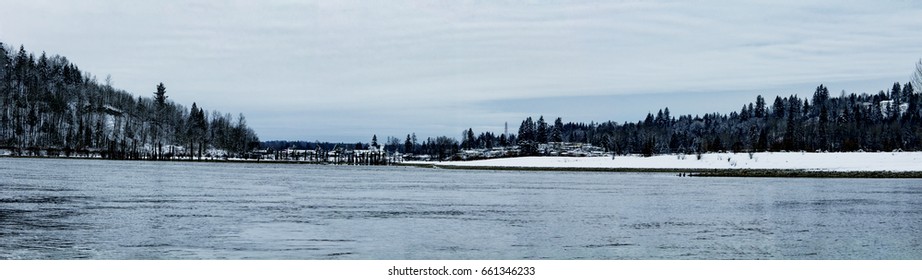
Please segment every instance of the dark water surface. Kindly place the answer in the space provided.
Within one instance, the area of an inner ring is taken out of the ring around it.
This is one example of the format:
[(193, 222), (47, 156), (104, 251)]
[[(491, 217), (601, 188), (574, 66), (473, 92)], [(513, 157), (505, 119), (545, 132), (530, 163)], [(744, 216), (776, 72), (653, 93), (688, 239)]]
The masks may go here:
[(785, 179), (763, 178), (693, 178), (651, 173), (602, 173), (445, 170), (417, 168), (224, 163), (191, 163), (0, 158), (0, 259), (922, 259), (922, 179)]

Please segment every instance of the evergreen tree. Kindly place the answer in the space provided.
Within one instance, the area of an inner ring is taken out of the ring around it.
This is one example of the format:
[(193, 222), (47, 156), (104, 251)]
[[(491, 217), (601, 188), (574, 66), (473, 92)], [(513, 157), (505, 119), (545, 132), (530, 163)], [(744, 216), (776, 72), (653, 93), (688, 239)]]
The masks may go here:
[(519, 128), (518, 135), (518, 140), (520, 145), (525, 142), (535, 141), (535, 126), (534, 122), (531, 117), (527, 117), (527, 119), (523, 121)]
[(645, 119), (644, 118), (643, 125), (646, 127), (652, 127), (654, 123), (655, 119), (652, 113), (648, 113), (648, 114)]
[(759, 151), (764, 151), (768, 150), (769, 145), (768, 144), (768, 136), (767, 131), (763, 129), (764, 130), (760, 130), (757, 143), (756, 146), (756, 150)]
[(811, 113), (814, 106), (810, 106), (809, 101), (805, 98), (803, 102), (803, 104), (801, 112), (804, 119), (813, 117), (812, 116)]
[(529, 117), (525, 120), (524, 120), (520, 126), (518, 136), (518, 144), (521, 150), (524, 155), (533, 155), (537, 154), (537, 145), (535, 136), (536, 132), (535, 124), (531, 117)]
[(780, 96), (776, 96), (772, 107), (773, 117), (777, 120), (784, 118), (787, 111), (785, 107), (785, 103)]
[(784, 136), (784, 149), (791, 151), (799, 148), (800, 124), (800, 120), (801, 112), (799, 99), (795, 96), (788, 97), (788, 111), (786, 115), (787, 119), (786, 126), (786, 130)]
[(709, 149), (710, 151), (719, 152), (724, 151), (724, 146), (720, 136), (718, 135), (719, 136), (715, 136), (713, 142), (710, 144)]
[(898, 120), (901, 115), (900, 107), (903, 102), (902, 97), (902, 89), (899, 83), (894, 83), (888, 97), (890, 104), (889, 102), (890, 107), (885, 109), (889, 112), (887, 113), (889, 120), (893, 121)]
[(190, 110), (189, 119), (187, 123), (187, 130), (186, 134), (189, 142), (189, 146), (187, 148), (189, 155), (190, 159), (194, 158), (193, 157), (194, 144), (197, 142), (199, 135), (199, 123), (198, 118), (199, 110), (196, 103), (193, 104)]
[(747, 121), (750, 117), (750, 111), (747, 107), (746, 105), (743, 105), (739, 113), (740, 120), (744, 122)]
[(407, 134), (406, 141), (405, 139), (404, 146), (404, 153), (406, 153), (410, 154), (414, 153), (414, 146), (410, 134)]
[(167, 96), (165, 94), (166, 92), (165, 87), (162, 82), (156, 86), (156, 90), (154, 93), (154, 98), (156, 106), (156, 114), (157, 118), (154, 125), (154, 136), (157, 142), (157, 155), (156, 159), (163, 159), (163, 150), (162, 152), (163, 140), (164, 112), (166, 105), (166, 100)]
[(828, 133), (827, 129), (828, 123), (828, 111), (825, 105), (821, 105), (819, 116), (818, 127), (818, 137), (817, 141), (819, 146), (818, 148), (825, 151), (828, 150), (828, 137), (827, 139)]
[(562, 120), (559, 116), (555, 121), (551, 133), (550, 141), (553, 142), (563, 142), (562, 134), (563, 126)]
[(899, 104), (903, 102), (902, 97), (902, 91), (900, 83), (896, 82), (895, 82), (892, 87), (890, 94), (890, 100), (894, 101), (893, 103), (898, 105)]
[(906, 83), (903, 88), (903, 95), (906, 100), (908, 104), (907, 111), (904, 117), (909, 123), (909, 125), (917, 124), (916, 123), (920, 118), (919, 114), (920, 108), (919, 103), (920, 101), (917, 94), (914, 93), (914, 88), (912, 83)]
[(155, 99), (154, 99), (158, 107), (164, 107), (166, 104), (166, 99), (169, 97), (165, 95), (166, 92), (164, 84), (162, 82), (157, 85), (156, 90), (154, 93)]
[(655, 151), (656, 141), (654, 137), (648, 137), (644, 143), (643, 147), (641, 152), (644, 157), (649, 157), (654, 155)]
[(199, 144), (198, 155), (199, 159), (201, 159), (206, 149), (206, 144), (207, 146), (211, 140), (207, 137), (208, 133), (208, 124), (206, 112), (201, 108), (199, 108), (197, 119), (197, 129)]
[(766, 105), (764, 99), (761, 95), (758, 95), (756, 99), (756, 104), (754, 110), (754, 116), (757, 118), (761, 118), (765, 117), (765, 107)]
[(476, 139), (474, 133), (470, 127), (468, 130), (466, 130), (462, 131), (462, 149), (471, 149), (476, 148)]
[(546, 144), (548, 141), (548, 126), (543, 117), (544, 116), (540, 116), (538, 121), (537, 123), (535, 139), (539, 144)]
[(670, 111), (668, 107), (667, 107), (663, 109), (664, 114), (663, 115), (664, 125), (669, 126), (667, 125), (671, 125), (672, 119), (671, 114), (670, 116)]
[[(817, 87), (814, 93), (813, 98), (813, 107), (817, 110), (824, 105), (829, 98), (829, 94), (828, 90), (825, 86), (821, 84), (821, 85)], [(805, 110), (807, 110), (808, 106), (804, 106)]]

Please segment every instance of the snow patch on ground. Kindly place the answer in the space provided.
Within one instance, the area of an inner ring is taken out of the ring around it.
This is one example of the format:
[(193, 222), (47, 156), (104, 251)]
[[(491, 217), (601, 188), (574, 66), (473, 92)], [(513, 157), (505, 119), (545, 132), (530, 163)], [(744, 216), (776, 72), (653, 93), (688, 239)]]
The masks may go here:
[(683, 155), (659, 155), (650, 157), (632, 156), (602, 157), (526, 157), (494, 159), (470, 161), (436, 162), (406, 162), (453, 166), (513, 167), (562, 168), (651, 168), (674, 169), (789, 169), (827, 171), (922, 171), (922, 152), (861, 152), (839, 153), (766, 152), (753, 154), (743, 153), (716, 153), (702, 154), (699, 160), (695, 154)]

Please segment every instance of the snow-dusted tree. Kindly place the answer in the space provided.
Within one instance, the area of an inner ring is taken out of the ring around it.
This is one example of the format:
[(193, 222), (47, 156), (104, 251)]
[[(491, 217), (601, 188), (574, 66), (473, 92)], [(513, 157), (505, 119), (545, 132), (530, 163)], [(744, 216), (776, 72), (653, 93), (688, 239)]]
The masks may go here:
[(785, 103), (783, 100), (780, 96), (776, 96), (776, 97), (773, 103), (772, 109), (773, 115), (776, 120), (781, 119), (785, 116), (787, 111), (785, 107)]
[(563, 142), (562, 134), (563, 126), (562, 119), (559, 117), (555, 119), (554, 125), (551, 129), (550, 141), (553, 142)]
[(537, 153), (537, 145), (535, 141), (536, 137), (535, 136), (536, 132), (535, 124), (531, 117), (529, 117), (525, 120), (524, 120), (520, 126), (517, 140), (520, 147), (522, 151), (525, 155), (533, 155)]
[(531, 117), (527, 117), (521, 124), (518, 133), (518, 140), (520, 145), (526, 141), (534, 141), (534, 135), (535, 125)]
[(546, 122), (543, 117), (544, 116), (540, 116), (538, 122), (537, 120), (535, 135), (535, 139), (537, 143), (546, 144), (548, 141), (548, 126)]
[(891, 117), (898, 117), (900, 112), (899, 111), (899, 107), (904, 101), (902, 97), (902, 89), (900, 83), (895, 82), (892, 87), (890, 94), (891, 106), (891, 113), (892, 111)]
[(204, 111), (198, 107), (196, 103), (193, 104), (189, 114), (188, 119), (185, 123), (186, 125), (186, 132), (184, 136), (188, 142), (189, 146), (187, 147), (190, 159), (192, 159), (195, 154), (201, 159), (203, 153), (205, 149), (207, 125), (206, 117)]
[[(819, 111), (829, 98), (829, 91), (825, 86), (821, 84), (821, 85), (817, 87), (812, 98), (813, 106), (815, 112), (813, 112), (814, 116), (818, 115)], [(804, 106), (805, 110), (808, 108)]]
[[(207, 141), (218, 139), (215, 144), (226, 148), (229, 142), (239, 143), (245, 139), (228, 141), (230, 121), (217, 121), (225, 118), (217, 113), (211, 123), (205, 121), (204, 110), (190, 110), (168, 101), (163, 84), (158, 84), (153, 96), (137, 97), (125, 91), (114, 88), (108, 75), (105, 83), (98, 83), (93, 75), (86, 74), (62, 56), (42, 54), (37, 60), (21, 46), (18, 53), (14, 53), (5, 44), (0, 44), (0, 120), (0, 146), (23, 148), (34, 150), (63, 151), (66, 156), (77, 153), (97, 153), (102, 157), (120, 159), (157, 158), (167, 152), (162, 145), (183, 145), (198, 146), (200, 154)], [(249, 136), (249, 143), (256, 139), (251, 129), (244, 127), (238, 131)], [(202, 131), (208, 131), (208, 137), (203, 137)]]
[(169, 97), (165, 95), (166, 90), (164, 85), (161, 81), (156, 87), (156, 91), (154, 93), (155, 109), (156, 119), (153, 126), (154, 130), (154, 137), (157, 144), (157, 159), (161, 159), (163, 155), (162, 147), (163, 145), (164, 120), (164, 112), (166, 105), (166, 98)]
[(756, 103), (754, 109), (754, 117), (758, 118), (762, 118), (765, 117), (765, 110), (766, 110), (765, 106), (766, 106), (764, 98), (760, 95), (758, 95), (756, 99)]

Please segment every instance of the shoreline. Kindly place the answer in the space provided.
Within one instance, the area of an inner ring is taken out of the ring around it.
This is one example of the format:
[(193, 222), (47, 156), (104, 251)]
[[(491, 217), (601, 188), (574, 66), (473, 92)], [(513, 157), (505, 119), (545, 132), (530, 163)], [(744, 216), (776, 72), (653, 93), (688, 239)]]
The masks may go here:
[(535, 171), (578, 171), (601, 172), (643, 172), (676, 173), (681, 176), (722, 177), (843, 178), (922, 178), (922, 152), (893, 152), (770, 152), (736, 153), (730, 152), (695, 154), (664, 154), (645, 157), (638, 155), (623, 155), (614, 157), (543, 157), (539, 156), (444, 162), (407, 162), (403, 164), (415, 164), (428, 167), (455, 169), (508, 170)]
[[(366, 165), (370, 166), (389, 166), (457, 170), (517, 171), (542, 172), (600, 172), (623, 173), (673, 173), (677, 176), (700, 177), (751, 177), (774, 178), (858, 178), (881, 179), (922, 179), (922, 171), (855, 170), (824, 170), (772, 168), (673, 168), (643, 167), (578, 167), (556, 166), (526, 166), (472, 165), (470, 161), (444, 161), (442, 162), (400, 162), (387, 165)], [(137, 161), (144, 162), (181, 163), (242, 163), (265, 164), (297, 164), (341, 166), (366, 166), (364, 165), (325, 163), (302, 161), (259, 160), (227, 159), (213, 159), (191, 160), (186, 159), (164, 160), (151, 160), (109, 159), (93, 157), (58, 157), (36, 156), (20, 156), (0, 155), (1, 158), (45, 159)], [(567, 157), (544, 157), (552, 159), (572, 159)]]
[[(242, 163), (265, 164), (293, 164), (316, 165), (345, 166), (388, 166), (386, 165), (372, 165), (342, 164), (304, 161), (286, 160), (263, 160), (241, 159), (175, 159), (163, 160), (141, 159), (112, 159), (97, 157), (69, 157), (31, 156), (20, 156), (0, 155), (0, 159), (7, 158), (34, 159), (52, 159), (75, 160), (111, 161), (144, 162), (180, 163)], [(399, 164), (391, 164), (391, 166), (396, 166)]]
[(922, 178), (922, 171), (834, 171), (791, 169), (721, 169), (667, 168), (601, 168), (579, 167), (540, 167), (506, 166), (447, 165), (434, 163), (429, 164), (423, 163), (403, 163), (397, 165), (425, 168), (461, 170), (521, 171), (528, 171), (543, 172), (547, 171), (556, 172), (603, 172), (626, 173), (669, 173), (684, 174), (689, 177), (751, 177), (774, 178), (861, 178), (884, 179), (910, 179)]

